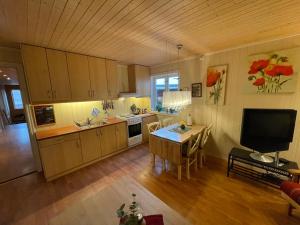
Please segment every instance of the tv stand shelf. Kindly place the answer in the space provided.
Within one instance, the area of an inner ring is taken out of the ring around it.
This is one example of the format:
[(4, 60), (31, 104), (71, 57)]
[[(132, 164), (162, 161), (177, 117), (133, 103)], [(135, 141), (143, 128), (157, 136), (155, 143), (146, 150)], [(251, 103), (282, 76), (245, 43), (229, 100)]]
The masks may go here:
[(272, 186), (278, 188), (283, 180), (287, 180), (291, 178), (292, 175), (288, 172), (288, 169), (298, 169), (298, 166), (296, 162), (290, 161), (281, 166), (276, 166), (275, 161), (272, 163), (266, 163), (252, 159), (249, 155), (253, 152), (237, 148), (233, 148), (229, 154), (228, 158), (227, 175), (228, 177), (231, 173), (242, 176), (264, 183)]

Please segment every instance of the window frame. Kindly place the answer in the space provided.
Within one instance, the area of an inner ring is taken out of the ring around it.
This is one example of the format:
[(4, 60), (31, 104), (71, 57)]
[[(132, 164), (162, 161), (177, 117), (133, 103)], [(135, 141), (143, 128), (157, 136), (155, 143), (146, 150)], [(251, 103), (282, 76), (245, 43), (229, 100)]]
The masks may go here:
[[(178, 90), (180, 90), (180, 75), (179, 71), (173, 71), (175, 72), (171, 72), (160, 74), (151, 75), (151, 108), (153, 111), (157, 111), (156, 108), (157, 99), (156, 92), (157, 94), (155, 86), (157, 78), (158, 79), (165, 78), (165, 91), (169, 91), (169, 78), (172, 77), (178, 77)], [(166, 113), (166, 111), (163, 110), (161, 111)]]

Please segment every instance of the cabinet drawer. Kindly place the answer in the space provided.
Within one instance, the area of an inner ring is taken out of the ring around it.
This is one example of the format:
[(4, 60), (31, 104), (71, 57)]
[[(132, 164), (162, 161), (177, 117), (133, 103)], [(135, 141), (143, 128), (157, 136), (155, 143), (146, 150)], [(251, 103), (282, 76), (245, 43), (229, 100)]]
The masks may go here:
[(79, 139), (79, 133), (72, 133), (74, 134), (69, 134), (56, 137), (51, 138), (44, 140), (38, 141), (39, 146), (40, 148), (49, 146), (62, 143), (65, 141), (77, 139)]

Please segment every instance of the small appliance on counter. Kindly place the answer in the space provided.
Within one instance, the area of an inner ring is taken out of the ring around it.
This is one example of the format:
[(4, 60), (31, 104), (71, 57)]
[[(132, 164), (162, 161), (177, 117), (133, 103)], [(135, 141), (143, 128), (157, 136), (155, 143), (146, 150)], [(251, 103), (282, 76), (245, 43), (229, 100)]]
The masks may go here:
[(32, 107), (34, 108), (33, 109), (35, 118), (36, 125), (39, 126), (55, 124), (55, 120), (54, 109), (53, 105), (36, 105)]

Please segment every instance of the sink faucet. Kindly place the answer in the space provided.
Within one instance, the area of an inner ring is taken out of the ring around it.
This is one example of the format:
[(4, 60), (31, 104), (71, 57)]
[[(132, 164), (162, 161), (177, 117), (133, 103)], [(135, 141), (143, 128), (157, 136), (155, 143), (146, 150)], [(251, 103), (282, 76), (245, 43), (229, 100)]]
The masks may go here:
[(93, 119), (94, 118), (90, 119), (89, 116), (86, 121), (87, 126), (88, 125), (92, 125), (92, 123), (91, 123)]

